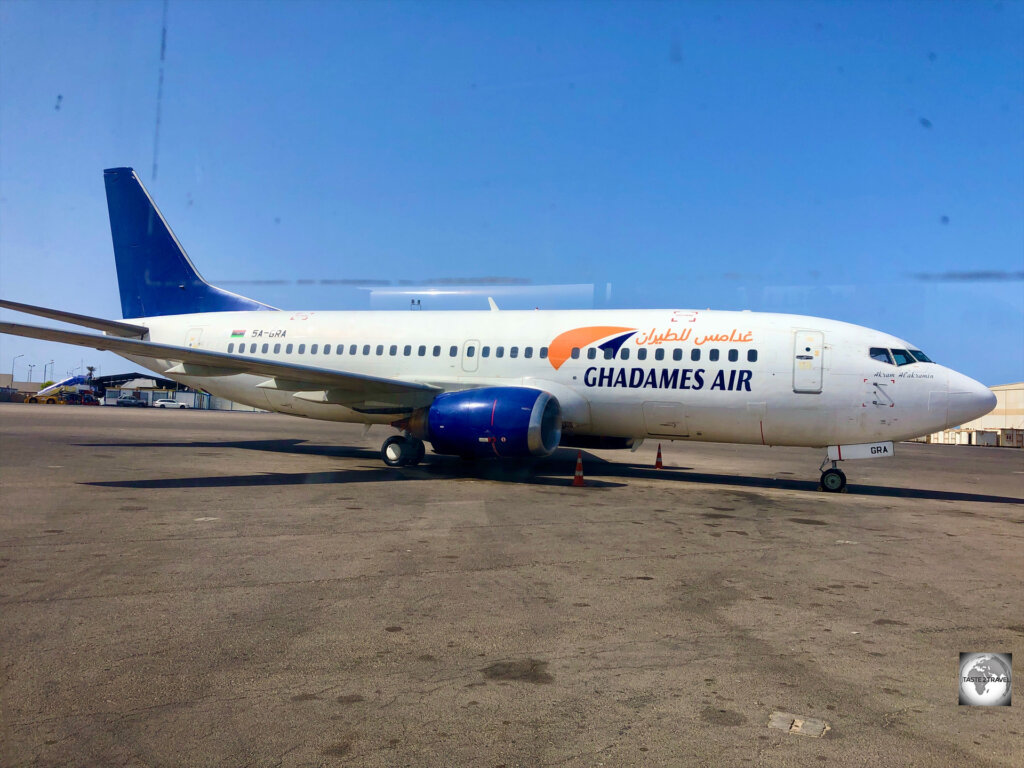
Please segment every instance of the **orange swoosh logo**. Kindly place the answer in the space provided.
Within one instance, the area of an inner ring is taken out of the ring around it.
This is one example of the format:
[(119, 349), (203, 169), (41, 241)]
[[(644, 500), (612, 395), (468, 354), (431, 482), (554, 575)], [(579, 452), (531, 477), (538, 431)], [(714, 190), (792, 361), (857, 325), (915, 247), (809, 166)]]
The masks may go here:
[(553, 339), (549, 346), (548, 359), (552, 366), (557, 370), (570, 356), (573, 348), (582, 348), (602, 338), (624, 332), (635, 331), (636, 328), (611, 326), (594, 326), (574, 329), (563, 333)]

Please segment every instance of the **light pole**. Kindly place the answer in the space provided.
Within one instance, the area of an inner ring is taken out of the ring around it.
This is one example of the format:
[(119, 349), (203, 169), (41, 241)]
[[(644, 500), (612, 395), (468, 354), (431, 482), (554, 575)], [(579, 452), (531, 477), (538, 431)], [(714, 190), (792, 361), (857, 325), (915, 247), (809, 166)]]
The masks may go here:
[(14, 378), (15, 364), (17, 359), (24, 356), (24, 354), (19, 354), (13, 358), (12, 362), (11, 375), (11, 387), (14, 388)]
[(52, 366), (54, 365), (54, 361), (52, 360), (45, 365), (44, 366), (44, 375), (43, 379), (45, 382), (46, 378), (46, 370), (47, 366), (51, 366), (51, 372), (50, 374), (52, 378), (53, 374), (53, 371)]
[(32, 374), (33, 370), (36, 365), (34, 364), (28, 364), (28, 383), (32, 383)]

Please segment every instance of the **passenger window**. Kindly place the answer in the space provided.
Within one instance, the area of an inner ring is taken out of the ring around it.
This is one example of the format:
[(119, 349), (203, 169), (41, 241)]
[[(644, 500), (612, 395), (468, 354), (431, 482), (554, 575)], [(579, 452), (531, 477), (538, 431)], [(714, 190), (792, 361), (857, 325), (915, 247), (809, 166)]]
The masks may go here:
[(532, 346), (529, 346), (524, 349), (524, 358), (530, 359), (533, 355), (533, 350)]
[(625, 348), (621, 348), (619, 354), (620, 359), (626, 360), (630, 358), (630, 353), (629, 349)]
[(603, 356), (605, 360), (610, 360), (614, 358), (614, 351), (611, 347), (603, 349)]
[(406, 356), (411, 356), (412, 352), (412, 346), (410, 345), (405, 345), (403, 349), (403, 355)]
[(926, 363), (932, 363), (933, 361), (929, 358), (920, 350), (913, 349), (909, 351), (913, 357), (919, 362)]
[[(345, 348), (343, 344), (338, 344), (336, 347), (336, 354), (339, 355), (343, 355), (344, 353), (344, 348)], [(354, 345), (352, 351), (354, 354)]]
[(485, 358), (490, 356), (490, 347), (488, 346), (483, 346), (481, 349), (481, 357)]
[(426, 346), (421, 344), (418, 348), (418, 356), (425, 356), (426, 352)]
[(907, 350), (899, 349), (893, 349), (891, 351), (898, 367), (916, 362), (914, 359)]
[(711, 349), (709, 352), (709, 360), (713, 362), (719, 360), (719, 349)]
[(458, 354), (458, 347), (454, 345), (450, 347), (450, 357), (456, 357)]
[(637, 360), (646, 360), (648, 353), (646, 349), (642, 348), (637, 351)]
[(596, 349), (592, 347), (587, 350), (587, 358), (591, 360), (595, 359), (597, 354)]
[(250, 354), (252, 354), (256, 353), (257, 345), (256, 343), (252, 343), (250, 346), (250, 351), (249, 349)]
[(573, 347), (571, 353), (571, 358), (575, 360), (575, 359), (579, 359), (580, 355), (580, 348), (576, 347)]
[(747, 350), (747, 361), (752, 363), (757, 361), (758, 355), (757, 350), (753, 349)]
[(548, 348), (546, 347), (541, 347), (539, 353), (539, 357), (542, 359), (546, 359), (548, 356)]
[(274, 345), (273, 352), (275, 354), (279, 354), (281, 346), (279, 342)]
[(293, 345), (289, 343), (289, 344), (286, 345), (286, 354), (291, 354), (293, 349)]
[(438, 344), (433, 347), (433, 356), (435, 357), (439, 357), (441, 353), (441, 348)]
[(514, 346), (510, 348), (509, 355), (510, 358), (517, 358), (518, 356), (518, 346)]
[(310, 350), (310, 354), (317, 354), (319, 348), (319, 344), (312, 344)]
[(304, 354), (305, 352), (305, 344), (299, 344), (298, 349), (298, 353), (300, 354)]
[(264, 343), (261, 348), (261, 353), (266, 354), (269, 350), (269, 345), (268, 343)]
[(677, 348), (673, 350), (672, 357), (673, 361), (678, 361), (682, 359), (682, 349)]
[(397, 355), (398, 349), (397, 345), (390, 345), (388, 355), (393, 356)]
[(701, 357), (701, 350), (697, 348), (691, 349), (690, 357), (691, 361), (699, 361)]
[(884, 348), (870, 348), (870, 357), (875, 361), (892, 365), (893, 361), (888, 349)]
[(229, 343), (227, 350), (229, 354), (234, 352), (234, 343)]
[(663, 360), (665, 356), (665, 350), (662, 348), (658, 348), (655, 352), (655, 360), (659, 361)]
[(738, 350), (734, 349), (730, 349), (727, 354), (729, 362), (737, 362), (739, 354), (738, 355)]
[(371, 349), (370, 345), (366, 344), (364, 344), (362, 350), (362, 354), (365, 355), (369, 355), (371, 350)]
[(376, 346), (376, 350), (375, 351), (377, 356), (382, 356), (384, 353), (384, 345), (380, 344)]
[(505, 351), (503, 346), (498, 346), (495, 351), (495, 356), (498, 358), (503, 358), (504, 356), (504, 351)]
[(466, 355), (469, 359), (475, 356), (475, 346), (472, 346), (472, 345), (467, 347), (466, 351)]
[(331, 353), (331, 347), (329, 344), (325, 344), (323, 348), (323, 354), (326, 355), (330, 355)]

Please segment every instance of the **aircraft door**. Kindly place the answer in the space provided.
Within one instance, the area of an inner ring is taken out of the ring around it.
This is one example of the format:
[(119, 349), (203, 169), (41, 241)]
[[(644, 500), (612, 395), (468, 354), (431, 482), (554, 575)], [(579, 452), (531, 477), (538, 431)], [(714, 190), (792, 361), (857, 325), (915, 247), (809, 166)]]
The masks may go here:
[(468, 340), (464, 342), (462, 352), (462, 367), (465, 372), (476, 372), (479, 364), (480, 344), (479, 340)]
[(186, 346), (192, 348), (197, 348), (201, 347), (201, 340), (204, 329), (204, 327), (195, 327), (188, 330), (186, 338)]
[(811, 330), (796, 330), (794, 334), (794, 355), (793, 390), (797, 393), (818, 393), (822, 392), (823, 332)]

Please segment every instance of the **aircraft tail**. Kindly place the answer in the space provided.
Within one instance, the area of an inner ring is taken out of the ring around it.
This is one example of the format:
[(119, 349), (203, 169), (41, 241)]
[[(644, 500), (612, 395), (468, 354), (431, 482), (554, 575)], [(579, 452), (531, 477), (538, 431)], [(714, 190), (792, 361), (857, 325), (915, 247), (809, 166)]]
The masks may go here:
[(198, 273), (135, 172), (130, 168), (105, 169), (104, 176), (123, 318), (132, 318), (223, 311), (271, 310), (276, 308), (218, 288), (206, 282)]

